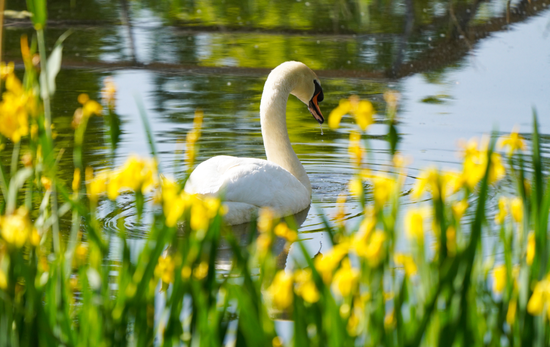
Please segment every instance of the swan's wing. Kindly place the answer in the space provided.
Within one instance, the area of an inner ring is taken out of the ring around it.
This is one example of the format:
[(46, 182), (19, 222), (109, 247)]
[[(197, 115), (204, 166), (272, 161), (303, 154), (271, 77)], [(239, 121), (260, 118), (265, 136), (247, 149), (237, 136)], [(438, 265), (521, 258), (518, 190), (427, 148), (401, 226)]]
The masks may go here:
[(307, 190), (290, 172), (275, 164), (264, 160), (249, 158), (240, 158), (225, 156), (219, 156), (210, 159), (199, 165), (191, 175), (184, 190), (191, 193), (197, 193), (203, 195), (215, 195), (224, 194), (226, 202), (244, 203), (258, 207), (268, 206), (273, 208), (280, 213), (296, 213), (306, 208), (310, 202), (310, 196)]
[(232, 166), (237, 164), (240, 158), (229, 156), (215, 156), (203, 162), (194, 169), (185, 185), (185, 191), (192, 194), (209, 195), (218, 195), (224, 182), (224, 173), (232, 167)]

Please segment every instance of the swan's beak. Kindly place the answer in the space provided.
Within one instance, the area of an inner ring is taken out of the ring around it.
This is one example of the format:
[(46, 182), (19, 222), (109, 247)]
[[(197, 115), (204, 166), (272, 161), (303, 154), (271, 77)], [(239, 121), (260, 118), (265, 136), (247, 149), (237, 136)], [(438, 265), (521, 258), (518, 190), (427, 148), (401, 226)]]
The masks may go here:
[(318, 103), (318, 99), (321, 92), (320, 92), (313, 96), (313, 97), (310, 101), (308, 107), (308, 108), (310, 112), (317, 121), (321, 124), (324, 122), (324, 118), (319, 108)]

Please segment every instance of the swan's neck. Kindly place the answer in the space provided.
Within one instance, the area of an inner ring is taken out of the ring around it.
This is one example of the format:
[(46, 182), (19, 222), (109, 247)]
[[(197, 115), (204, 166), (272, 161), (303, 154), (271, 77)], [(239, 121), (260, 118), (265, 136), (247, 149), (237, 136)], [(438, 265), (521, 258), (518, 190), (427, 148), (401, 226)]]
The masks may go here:
[(289, 95), (293, 87), (290, 83), (284, 83), (284, 80), (274, 80), (269, 78), (266, 82), (262, 96), (260, 108), (261, 127), (263, 139), (267, 157), (267, 160), (279, 165), (288, 171), (300, 181), (311, 195), (311, 184), (306, 172), (296, 155), (293, 149), (289, 139), (286, 122), (286, 108)]

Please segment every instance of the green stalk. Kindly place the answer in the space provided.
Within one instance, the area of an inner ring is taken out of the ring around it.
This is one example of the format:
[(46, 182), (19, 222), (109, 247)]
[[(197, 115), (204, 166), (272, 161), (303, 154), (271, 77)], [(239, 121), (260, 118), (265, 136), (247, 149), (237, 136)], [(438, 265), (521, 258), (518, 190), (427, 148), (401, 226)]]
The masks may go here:
[(7, 202), (8, 195), (9, 189), (6, 179), (6, 178), (4, 170), (3, 166), (0, 162), (0, 188), (4, 197), (5, 202)]
[(14, 144), (14, 148), (13, 148), (11, 161), (10, 172), (12, 177), (14, 176), (17, 170), (17, 164), (19, 156), (20, 150), (20, 141)]
[[(46, 84), (39, 86), (45, 90), (45, 93), (43, 93), (44, 110), (45, 118), (45, 129), (49, 142), (53, 141), (52, 140), (51, 129), (51, 113), (50, 102), (49, 91), (47, 83)], [(45, 41), (43, 29), (38, 29), (37, 31), (38, 47), (39, 45), (40, 63), (41, 69), (44, 74), (47, 70), (47, 57), (45, 45)]]
[[(54, 216), (52, 228), (54, 248), (55, 253), (59, 255), (61, 244), (60, 246), (59, 227), (59, 221), (57, 217), (58, 206), (57, 199), (56, 179), (52, 179), (52, 191), (51, 198), (52, 208), (52, 216)], [(49, 91), (47, 83), (45, 83), (39, 87), (44, 88), (45, 92), (43, 94), (42, 92), (44, 105), (45, 125), (45, 130), (49, 147), (53, 150), (51, 127), (51, 111)], [(37, 30), (37, 35), (40, 57), (40, 65), (43, 73), (47, 74), (47, 57), (45, 43), (44, 32), (42, 28)]]

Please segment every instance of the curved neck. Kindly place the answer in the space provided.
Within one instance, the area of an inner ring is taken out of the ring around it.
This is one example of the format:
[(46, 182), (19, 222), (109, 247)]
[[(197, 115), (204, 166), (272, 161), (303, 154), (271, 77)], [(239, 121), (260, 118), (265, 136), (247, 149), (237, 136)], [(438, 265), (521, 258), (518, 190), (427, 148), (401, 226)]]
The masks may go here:
[(267, 160), (279, 165), (288, 171), (302, 183), (311, 195), (311, 184), (306, 172), (296, 155), (293, 149), (289, 139), (286, 122), (286, 107), (288, 98), (293, 86), (289, 83), (285, 83), (285, 79), (275, 79), (270, 75), (265, 84), (260, 107), (260, 115), (262, 135), (267, 156)]

